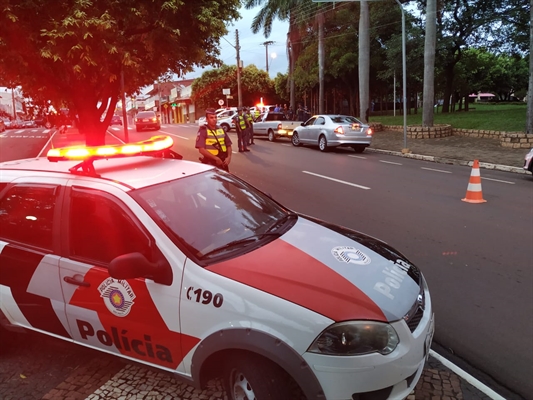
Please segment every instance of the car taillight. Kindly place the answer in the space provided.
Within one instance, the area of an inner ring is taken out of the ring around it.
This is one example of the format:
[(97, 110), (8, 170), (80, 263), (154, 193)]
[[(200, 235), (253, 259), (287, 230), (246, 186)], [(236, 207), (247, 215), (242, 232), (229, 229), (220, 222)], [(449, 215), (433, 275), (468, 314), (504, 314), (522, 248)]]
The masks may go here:
[(153, 122), (157, 122), (157, 118), (155, 117), (153, 118), (152, 119)]
[(371, 136), (373, 133), (372, 127), (371, 129), (370, 127), (367, 131), (367, 136)]
[(277, 129), (280, 130), (282, 129), (282, 124), (280, 124), (282, 123), (278, 124)]
[(334, 132), (337, 134), (339, 134), (343, 135), (344, 134), (344, 130), (342, 126), (340, 126), (336, 128), (335, 127)]

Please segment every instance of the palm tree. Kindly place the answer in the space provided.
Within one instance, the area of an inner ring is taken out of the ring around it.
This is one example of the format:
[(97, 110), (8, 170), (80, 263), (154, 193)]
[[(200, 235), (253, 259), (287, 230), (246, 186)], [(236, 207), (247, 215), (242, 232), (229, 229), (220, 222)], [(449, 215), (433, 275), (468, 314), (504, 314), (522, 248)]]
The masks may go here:
[(272, 24), (275, 18), (284, 21), (289, 20), (289, 30), (287, 34), (287, 50), (289, 62), (289, 76), (290, 104), (293, 110), (296, 110), (295, 104), (294, 71), (294, 67), (302, 48), (301, 42), (301, 38), (297, 22), (297, 16), (295, 11), (294, 13), (295, 8), (303, 2), (309, 2), (309, 0), (247, 0), (243, 3), (246, 9), (250, 9), (262, 5), (264, 6), (253, 19), (251, 27), (253, 33), (257, 33), (262, 27), (265, 38), (269, 38), (272, 28)]

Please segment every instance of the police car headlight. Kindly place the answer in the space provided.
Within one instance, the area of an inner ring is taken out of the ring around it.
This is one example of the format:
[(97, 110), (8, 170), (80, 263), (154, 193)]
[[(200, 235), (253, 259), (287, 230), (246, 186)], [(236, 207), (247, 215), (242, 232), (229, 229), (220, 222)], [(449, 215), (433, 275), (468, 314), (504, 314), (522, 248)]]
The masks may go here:
[(308, 351), (319, 354), (348, 356), (375, 353), (379, 353), (385, 355), (389, 354), (396, 348), (399, 343), (399, 338), (396, 332), (392, 326), (386, 323), (375, 322), (371, 321), (351, 321), (338, 323), (332, 325), (322, 332), (311, 346)]

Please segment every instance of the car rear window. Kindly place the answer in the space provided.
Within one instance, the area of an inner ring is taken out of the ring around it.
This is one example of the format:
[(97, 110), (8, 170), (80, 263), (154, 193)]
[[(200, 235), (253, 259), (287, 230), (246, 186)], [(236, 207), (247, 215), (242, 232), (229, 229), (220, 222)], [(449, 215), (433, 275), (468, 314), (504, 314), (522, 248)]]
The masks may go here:
[(285, 121), (286, 119), (285, 115), (282, 113), (269, 113), (266, 120), (269, 121)]
[(346, 123), (350, 124), (357, 123), (361, 124), (361, 122), (354, 117), (348, 116), (332, 116), (331, 119), (334, 123)]
[(150, 118), (155, 117), (155, 113), (153, 112), (139, 112), (137, 115), (138, 118)]

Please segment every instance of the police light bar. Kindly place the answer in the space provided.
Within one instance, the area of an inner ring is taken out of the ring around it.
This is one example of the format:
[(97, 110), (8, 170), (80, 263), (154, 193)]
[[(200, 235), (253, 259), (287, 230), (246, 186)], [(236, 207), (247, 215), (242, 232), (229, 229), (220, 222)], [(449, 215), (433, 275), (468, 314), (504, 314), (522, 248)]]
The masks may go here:
[(173, 145), (173, 140), (170, 136), (159, 135), (144, 141), (117, 145), (91, 146), (80, 146), (50, 149), (47, 154), (48, 160), (52, 162), (78, 160), (78, 161), (104, 159), (144, 155), (152, 155), (171, 148)]

